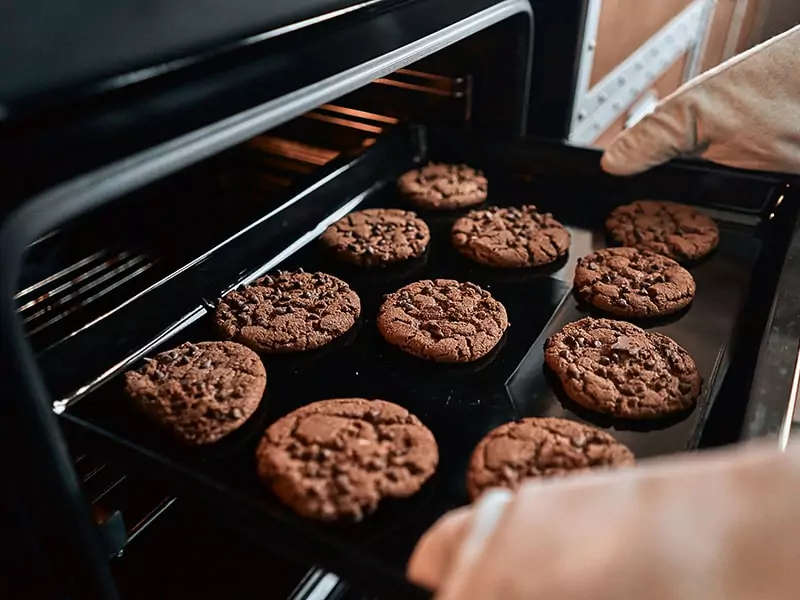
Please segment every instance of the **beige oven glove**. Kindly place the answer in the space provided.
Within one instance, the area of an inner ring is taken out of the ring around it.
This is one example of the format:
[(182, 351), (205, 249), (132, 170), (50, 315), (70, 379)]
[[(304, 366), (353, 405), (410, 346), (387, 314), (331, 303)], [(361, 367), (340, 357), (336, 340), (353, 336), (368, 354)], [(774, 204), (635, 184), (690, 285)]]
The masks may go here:
[(632, 175), (679, 156), (697, 156), (725, 165), (742, 168), (794, 173), (800, 173), (800, 25), (743, 53), (690, 81), (660, 103), (653, 113), (628, 130), (620, 134), (607, 148), (602, 159), (603, 169), (615, 175)]
[(436, 592), (436, 600), (791, 600), (800, 599), (800, 453), (797, 448), (783, 454), (774, 449), (751, 447), (649, 462), (630, 469), (581, 475), (557, 480), (530, 480), (515, 495), (502, 491), (487, 492), (474, 504), (446, 515), (421, 538), (408, 565), (408, 578)]

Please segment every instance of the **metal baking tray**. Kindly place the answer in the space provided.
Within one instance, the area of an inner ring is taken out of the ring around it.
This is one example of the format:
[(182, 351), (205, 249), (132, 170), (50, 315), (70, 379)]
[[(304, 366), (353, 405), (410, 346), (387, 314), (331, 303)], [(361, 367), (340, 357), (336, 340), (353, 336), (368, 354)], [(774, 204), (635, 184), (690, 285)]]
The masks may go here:
[[(425, 593), (404, 580), (405, 565), (417, 539), (444, 512), (467, 502), (465, 476), (471, 450), (491, 428), (523, 416), (559, 416), (591, 423), (612, 433), (641, 459), (697, 448), (715, 403), (727, 423), (747, 396), (746, 373), (752, 370), (752, 347), (757, 345), (774, 286), (775, 264), (781, 261), (798, 202), (782, 202), (788, 192), (779, 178), (688, 163), (674, 164), (641, 177), (617, 180), (600, 173), (597, 152), (529, 141), (499, 141), (467, 132), (438, 131), (415, 127), (381, 140), (366, 152), (385, 152), (381, 160), (370, 164), (371, 185), (322, 219), (308, 224), (309, 235), (286, 248), (270, 269), (323, 270), (345, 279), (362, 298), (362, 316), (352, 331), (319, 351), (263, 358), (268, 372), (267, 392), (258, 411), (241, 429), (211, 447), (187, 450), (133, 411), (123, 394), (121, 369), (68, 406), (62, 416), (90, 431), (131, 464), (168, 479), (178, 493), (190, 494), (221, 518), (230, 520), (248, 534), (287, 553), (330, 569), (358, 586), (387, 598), (426, 597)], [(722, 234), (719, 246), (709, 258), (690, 267), (697, 282), (697, 296), (690, 308), (666, 320), (642, 324), (676, 339), (696, 360), (704, 381), (699, 405), (690, 413), (671, 420), (633, 424), (583, 412), (563, 397), (556, 379), (543, 366), (542, 347), (548, 335), (586, 314), (571, 294), (571, 276), (577, 258), (606, 244), (602, 223), (610, 208), (643, 196), (701, 205), (716, 218)], [(328, 525), (303, 520), (281, 505), (257, 479), (253, 452), (265, 428), (277, 418), (311, 401), (338, 397), (384, 398), (407, 407), (432, 429), (442, 455), (437, 472), (418, 494), (406, 500), (386, 501), (374, 514), (358, 524)], [(572, 243), (568, 257), (549, 268), (525, 270), (496, 270), (473, 264), (452, 249), (448, 230), (458, 214), (420, 213), (432, 229), (432, 242), (425, 256), (402, 266), (367, 271), (332, 260), (313, 238), (327, 223), (355, 208), (407, 206), (393, 187), (397, 174), (427, 159), (462, 160), (484, 169), (491, 182), (488, 203), (500, 206), (529, 203), (551, 212), (571, 229)], [(376, 330), (375, 318), (383, 296), (414, 280), (439, 277), (471, 281), (487, 289), (507, 307), (511, 326), (496, 349), (480, 361), (466, 365), (441, 365), (418, 360), (387, 345)], [(148, 350), (150, 355), (185, 341), (217, 340), (209, 308), (187, 326), (181, 325)], [(232, 264), (228, 282), (217, 294), (264, 273), (264, 257), (249, 256), (251, 268), (244, 274)], [(223, 247), (218, 252), (238, 256), (233, 248)], [(342, 167), (340, 177), (355, 176)], [(124, 368), (140, 367), (138, 359)]]

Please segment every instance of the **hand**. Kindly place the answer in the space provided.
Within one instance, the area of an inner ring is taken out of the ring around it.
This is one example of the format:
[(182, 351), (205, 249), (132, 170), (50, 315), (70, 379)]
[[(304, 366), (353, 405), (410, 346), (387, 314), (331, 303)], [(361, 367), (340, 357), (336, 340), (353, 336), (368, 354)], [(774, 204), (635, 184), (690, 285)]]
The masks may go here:
[(800, 595), (800, 452), (780, 453), (774, 449), (750, 449), (693, 455), (642, 465), (633, 469), (596, 473), (549, 481), (531, 480), (514, 495), (504, 491), (487, 492), (476, 504), (446, 515), (421, 539), (409, 563), (408, 576), (413, 581), (437, 591), (437, 600), (653, 600), (791, 600)]
[(617, 175), (632, 175), (679, 156), (697, 156), (729, 166), (751, 169), (795, 173), (800, 173), (800, 25), (724, 63), (689, 82), (659, 104), (655, 111), (632, 128), (620, 134), (605, 151), (602, 161), (604, 170)]

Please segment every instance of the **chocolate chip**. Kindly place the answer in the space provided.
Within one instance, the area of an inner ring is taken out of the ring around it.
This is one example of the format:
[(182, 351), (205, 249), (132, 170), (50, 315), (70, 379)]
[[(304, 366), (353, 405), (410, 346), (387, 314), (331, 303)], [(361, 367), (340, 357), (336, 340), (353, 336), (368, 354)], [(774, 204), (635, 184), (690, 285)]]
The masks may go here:
[(384, 469), (386, 466), (386, 462), (384, 458), (378, 457), (373, 457), (368, 459), (366, 463), (366, 467), (371, 470), (375, 471)]
[(334, 479), (334, 483), (339, 490), (343, 492), (349, 492), (352, 486), (351, 482), (348, 476), (344, 474), (339, 474)]

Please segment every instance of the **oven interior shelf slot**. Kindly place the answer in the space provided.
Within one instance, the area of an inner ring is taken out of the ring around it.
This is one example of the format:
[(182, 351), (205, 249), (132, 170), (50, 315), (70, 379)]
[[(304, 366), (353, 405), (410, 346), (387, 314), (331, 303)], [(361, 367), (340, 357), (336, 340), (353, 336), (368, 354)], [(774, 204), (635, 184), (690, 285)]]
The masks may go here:
[[(399, 97), (389, 104), (402, 105), (418, 119), (426, 119), (434, 107), (452, 108), (450, 103), (454, 98), (463, 106), (455, 114), (464, 114), (463, 105), (469, 93), (469, 76), (452, 77), (413, 69), (401, 70), (333, 103), (325, 104), (209, 162), (206, 192), (197, 192), (203, 187), (194, 180), (184, 186), (176, 184), (152, 192), (124, 216), (112, 220), (141, 223), (143, 214), (158, 213), (161, 226), (172, 220), (183, 238), (203, 238), (211, 241), (226, 229), (219, 224), (229, 218), (231, 231), (240, 222), (269, 207), (270, 199), (312, 176), (320, 168), (341, 157), (354, 157), (401, 122), (400, 117), (361, 108), (366, 98), (374, 104), (373, 94), (376, 89), (382, 100)], [(84, 328), (98, 323), (117, 306), (158, 282), (191, 258), (191, 246), (175, 252), (173, 241), (163, 239), (164, 233), (148, 225), (135, 233), (115, 223), (105, 237), (101, 232), (109, 229), (107, 218), (99, 227), (97, 222), (84, 228), (85, 234), (68, 229), (53, 234), (37, 242), (27, 268), (28, 284), (15, 295), (20, 315), (35, 347), (41, 350), (57, 345)], [(186, 212), (196, 211), (198, 203), (214, 217), (211, 225), (204, 221), (193, 232), (184, 224), (178, 224)], [(74, 246), (76, 238), (83, 240), (75, 247), (65, 249), (65, 244)], [(172, 206), (171, 210), (157, 209), (166, 203)], [(231, 195), (237, 196), (232, 207)]]

